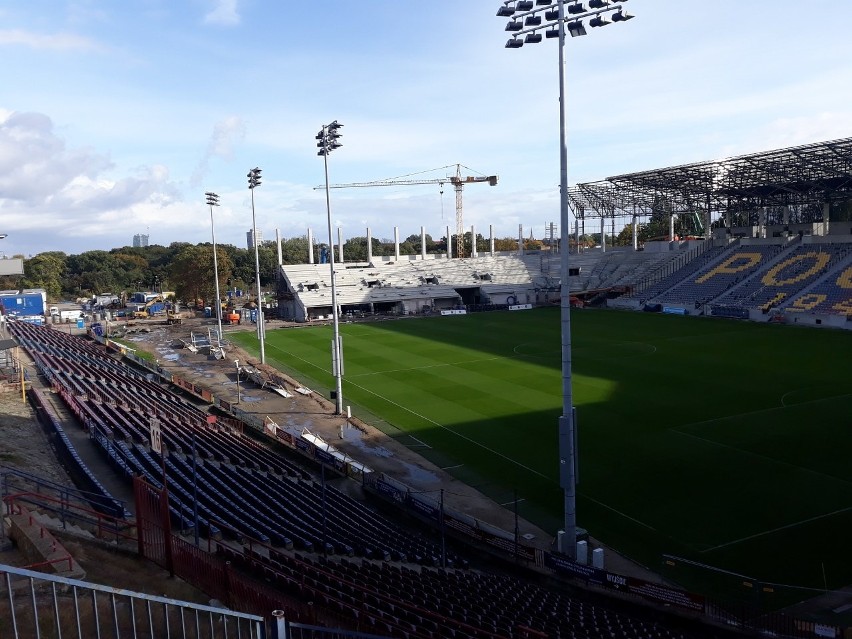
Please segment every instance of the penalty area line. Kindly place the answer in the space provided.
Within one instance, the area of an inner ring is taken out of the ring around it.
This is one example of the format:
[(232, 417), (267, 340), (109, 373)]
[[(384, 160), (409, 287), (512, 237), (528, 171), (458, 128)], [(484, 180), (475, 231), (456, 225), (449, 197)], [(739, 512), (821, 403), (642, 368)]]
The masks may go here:
[(648, 529), (656, 532), (655, 528), (618, 510), (591, 497), (587, 495), (583, 495), (583, 498), (588, 500), (621, 516)]
[(414, 441), (417, 442), (416, 446), (420, 447), (424, 447), (430, 449), (431, 449), (431, 446), (430, 446), (421, 440), (420, 440), (412, 435), (406, 435), (409, 437)]
[(737, 544), (757, 538), (768, 535), (815, 521), (846, 512), (852, 511), (852, 507), (846, 507), (832, 512), (819, 515), (772, 529), (723, 543), (701, 551), (701, 553), (709, 552)]
[(388, 403), (410, 414), (482, 449), (516, 466), (545, 479), (549, 479), (546, 475), (529, 467), (506, 455), (497, 451), (492, 448), (454, 430), (400, 404), (372, 390), (354, 382), (350, 379), (347, 383)]

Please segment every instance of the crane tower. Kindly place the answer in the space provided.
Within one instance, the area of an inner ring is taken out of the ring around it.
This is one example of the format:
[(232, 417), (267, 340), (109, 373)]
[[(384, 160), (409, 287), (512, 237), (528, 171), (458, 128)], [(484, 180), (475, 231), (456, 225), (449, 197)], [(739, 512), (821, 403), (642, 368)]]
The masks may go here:
[[(496, 175), (486, 176), (461, 176), (462, 165), (455, 164), (456, 171), (455, 175), (432, 179), (408, 178), (390, 179), (367, 182), (328, 185), (328, 188), (352, 188), (386, 186), (438, 184), (442, 186), (446, 183), (452, 184), (455, 190), (456, 210), (456, 257), (462, 257), (464, 245), (463, 199), (462, 192), (465, 184), (486, 182), (491, 186), (496, 186), (498, 178)], [(319, 185), (316, 189), (325, 188), (325, 185)], [(447, 238), (448, 247), (452, 238)], [(440, 168), (445, 169), (452, 165)], [(475, 238), (471, 238), (474, 243)]]

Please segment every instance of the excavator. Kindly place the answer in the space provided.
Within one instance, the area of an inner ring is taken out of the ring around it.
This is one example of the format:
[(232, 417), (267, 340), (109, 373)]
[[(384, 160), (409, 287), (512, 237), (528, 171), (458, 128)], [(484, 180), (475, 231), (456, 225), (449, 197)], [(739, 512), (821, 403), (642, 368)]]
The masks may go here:
[(144, 319), (149, 317), (164, 310), (165, 305), (162, 297), (155, 297), (146, 303), (143, 308), (134, 312), (132, 317), (135, 319)]

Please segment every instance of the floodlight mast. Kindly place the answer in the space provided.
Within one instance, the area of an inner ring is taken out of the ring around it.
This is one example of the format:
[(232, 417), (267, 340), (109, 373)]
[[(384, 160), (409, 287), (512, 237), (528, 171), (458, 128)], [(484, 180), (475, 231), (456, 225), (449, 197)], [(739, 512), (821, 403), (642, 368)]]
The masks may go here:
[(331, 293), (333, 328), (333, 337), (331, 346), (332, 358), (332, 368), (335, 379), (335, 415), (343, 414), (342, 378), (343, 374), (343, 355), (339, 329), (339, 311), (337, 301), (335, 265), (334, 258), (334, 246), (331, 217), (328, 172), (328, 155), (333, 151), (342, 146), (340, 141), (341, 134), (339, 130), (343, 125), (335, 121), (322, 127), (315, 137), (319, 148), (318, 155), (322, 156), (324, 161), (326, 203), (329, 241), (328, 249), (331, 283)]
[[(572, 37), (587, 35), (582, 20), (589, 18), (590, 27), (600, 27), (610, 23), (603, 15), (613, 12), (613, 22), (625, 21), (633, 17), (623, 12), (620, 2), (610, 4), (609, 0), (588, 0), (593, 10), (587, 10), (582, 1), (571, 1), (567, 7), (569, 16), (566, 16), (566, 0), (504, 0), (496, 16), (512, 18), (505, 30), (513, 34), (504, 47), (512, 49), (541, 42), (542, 37), (539, 31), (544, 31), (547, 38), (558, 38), (559, 77), (560, 175), (560, 268), (561, 275), (560, 298), (563, 408), (558, 423), (560, 482), (564, 496), (564, 509), (563, 542), (559, 549), (571, 559), (576, 560), (576, 540), (577, 534), (576, 511), (577, 458), (576, 441), (576, 416), (573, 405), (571, 369), (572, 365), (570, 316), (569, 261), (569, 218), (567, 170), (568, 164), (566, 136), (564, 50), (566, 29)], [(544, 12), (544, 21), (537, 14)]]
[(252, 241), (254, 246), (256, 269), (257, 312), (257, 333), (259, 341), (260, 364), (265, 364), (265, 330), (263, 308), (263, 299), (261, 293), (261, 288), (259, 258), (259, 252), (255, 211), (254, 190), (261, 185), (261, 169), (256, 167), (247, 173), (248, 183), (251, 194), (252, 222)]
[(215, 307), (218, 327), (218, 341), (220, 348), (223, 337), (222, 332), (221, 309), (222, 311), (218, 273), (217, 247), (216, 243), (213, 210), (213, 206), (219, 206), (219, 197), (216, 193), (210, 192), (205, 192), (206, 202), (210, 208), (211, 230), (213, 253), (214, 275), (216, 303)]

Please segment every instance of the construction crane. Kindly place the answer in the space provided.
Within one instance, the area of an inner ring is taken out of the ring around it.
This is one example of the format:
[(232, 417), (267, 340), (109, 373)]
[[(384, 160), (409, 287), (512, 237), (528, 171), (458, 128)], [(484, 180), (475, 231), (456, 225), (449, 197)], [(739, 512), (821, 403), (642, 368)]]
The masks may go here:
[[(456, 163), (456, 175), (430, 179), (415, 178), (408, 176), (368, 182), (328, 185), (328, 188), (351, 188), (389, 186), (438, 184), (442, 186), (446, 183), (454, 185), (456, 204), (456, 257), (462, 257), (464, 248), (463, 199), (462, 195), (464, 186), (466, 184), (487, 182), (490, 186), (496, 186), (498, 178), (496, 175), (486, 176), (461, 176), (462, 165)], [(454, 165), (448, 165), (437, 169), (431, 171), (446, 169)], [(319, 185), (314, 189), (324, 189), (326, 185)], [(449, 249), (451, 238), (447, 237), (447, 245)], [(476, 238), (471, 238), (474, 243)]]

